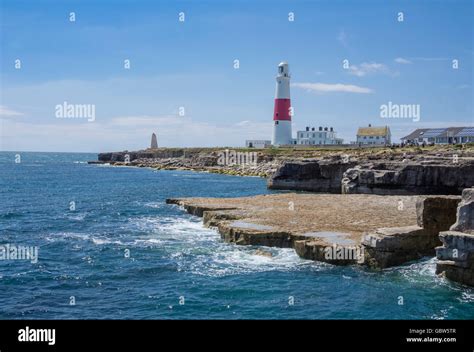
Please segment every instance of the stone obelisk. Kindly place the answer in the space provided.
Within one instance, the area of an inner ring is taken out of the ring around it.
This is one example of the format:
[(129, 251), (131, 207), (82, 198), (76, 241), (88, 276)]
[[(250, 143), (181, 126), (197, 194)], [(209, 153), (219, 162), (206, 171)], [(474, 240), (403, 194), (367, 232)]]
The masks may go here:
[(157, 149), (158, 147), (156, 134), (154, 133), (152, 133), (151, 142), (150, 148), (153, 149)]

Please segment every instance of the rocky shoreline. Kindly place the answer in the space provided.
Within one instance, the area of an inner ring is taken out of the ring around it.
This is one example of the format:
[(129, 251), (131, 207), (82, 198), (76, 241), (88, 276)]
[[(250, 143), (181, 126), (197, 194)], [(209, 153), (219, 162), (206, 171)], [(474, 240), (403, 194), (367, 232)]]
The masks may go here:
[[(149, 167), (159, 170), (188, 170), (240, 176), (254, 176), (267, 178), (268, 188), (274, 189), (342, 194), (376, 194), (399, 195), (442, 194), (460, 195), (463, 189), (470, 187), (474, 184), (474, 146), (442, 146), (423, 148), (402, 148), (320, 149), (241, 149), (233, 150), (218, 148), (165, 148), (132, 152), (99, 153), (98, 160), (90, 163), (106, 163), (117, 166)], [(252, 162), (239, 162), (238, 157), (233, 161), (221, 160), (222, 153), (230, 153), (246, 156), (253, 152)]]
[(133, 152), (123, 151), (125, 152), (102, 153), (98, 154), (98, 160), (91, 163), (105, 163), (116, 166), (125, 166), (146, 167), (158, 170), (183, 170), (242, 176), (254, 176), (266, 178), (273, 174), (281, 164), (281, 160), (265, 153), (256, 153), (255, 162), (247, 163), (223, 164), (219, 164), (219, 153), (227, 149), (203, 148), (161, 148), (161, 149)]
[(266, 177), (269, 189), (317, 192), (313, 193), (290, 193), (230, 199), (210, 198), (168, 199), (166, 203), (181, 206), (189, 213), (203, 218), (205, 226), (216, 227), (224, 241), (241, 245), (273, 246), (293, 248), (300, 257), (340, 265), (356, 264), (376, 268), (383, 268), (399, 265), (428, 256), (438, 256), (437, 272), (452, 280), (474, 286), (474, 200), (474, 145), (419, 148), (385, 148), (328, 150), (287, 148), (258, 150), (240, 149), (237, 153), (253, 153), (253, 163), (222, 163), (222, 153), (230, 150), (218, 148), (160, 149), (132, 152), (102, 153), (94, 163), (106, 163), (117, 166), (149, 167), (159, 170), (189, 170), (233, 175)]
[(474, 286), (474, 255), (473, 202), (474, 188), (464, 190), (462, 198), (458, 196), (388, 196), (366, 195), (300, 194), (292, 193), (236, 198), (168, 198), (165, 203), (176, 205), (193, 215), (202, 217), (205, 226), (216, 228), (224, 242), (245, 245), (291, 248), (302, 258), (338, 265), (361, 265), (377, 269), (401, 265), (428, 256), (438, 256), (437, 273), (455, 281)]
[[(448, 230), (455, 221), (456, 207), (460, 200), (459, 196), (400, 196), (309, 194), (286, 193), (282, 194), (227, 199), (217, 198), (200, 198), (166, 199), (167, 204), (176, 204), (192, 215), (203, 217), (204, 226), (216, 227), (224, 241), (242, 245), (256, 245), (294, 248), (300, 257), (337, 264), (348, 264), (363, 263), (372, 267), (381, 268), (397, 265), (429, 255), (434, 256), (436, 247), (441, 244), (438, 237), (439, 231)], [(348, 248), (365, 252), (365, 258), (336, 258), (328, 257), (326, 252), (335, 247), (344, 251)], [(430, 221), (436, 217), (435, 225)]]

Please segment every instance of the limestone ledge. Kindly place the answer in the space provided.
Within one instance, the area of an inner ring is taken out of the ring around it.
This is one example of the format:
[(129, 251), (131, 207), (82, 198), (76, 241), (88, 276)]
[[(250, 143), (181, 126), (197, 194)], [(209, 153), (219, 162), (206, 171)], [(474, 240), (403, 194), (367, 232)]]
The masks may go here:
[[(248, 245), (291, 248), (302, 258), (339, 265), (360, 264), (375, 268), (384, 268), (435, 255), (435, 248), (441, 244), (438, 234), (450, 228), (456, 220), (456, 209), (460, 200), (459, 196), (401, 196), (306, 194), (287, 193), (237, 198), (189, 198), (167, 199), (165, 203), (178, 205), (191, 214), (202, 217), (205, 226), (216, 228), (224, 241), (241, 245)], [(295, 211), (289, 210), (288, 203)]]
[[(367, 231), (375, 231), (382, 226), (415, 225), (417, 220), (416, 207), (417, 197), (410, 196), (396, 197), (369, 195), (319, 195), (291, 193), (227, 199), (211, 198), (177, 198), (167, 199), (165, 203), (178, 205), (191, 214), (203, 218), (204, 226), (215, 227), (224, 241), (241, 245), (250, 245), (289, 248), (293, 248), (300, 257), (307, 259), (326, 262), (339, 265), (362, 264), (364, 251), (361, 245), (362, 235)], [(401, 200), (404, 205), (403, 209), (396, 208)], [(289, 209), (289, 205), (296, 208), (294, 212)], [(346, 251), (344, 253), (336, 252), (340, 250)]]

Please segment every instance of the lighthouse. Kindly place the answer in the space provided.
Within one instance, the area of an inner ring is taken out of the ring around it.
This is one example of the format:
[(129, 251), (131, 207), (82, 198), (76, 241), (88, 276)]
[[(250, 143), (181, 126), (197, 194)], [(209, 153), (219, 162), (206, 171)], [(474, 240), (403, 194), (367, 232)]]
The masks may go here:
[(292, 111), (290, 97), (290, 76), (288, 63), (284, 61), (278, 65), (278, 73), (276, 77), (276, 86), (274, 107), (273, 122), (274, 122), (273, 131), (272, 144), (278, 146), (292, 144), (292, 132), (291, 121)]

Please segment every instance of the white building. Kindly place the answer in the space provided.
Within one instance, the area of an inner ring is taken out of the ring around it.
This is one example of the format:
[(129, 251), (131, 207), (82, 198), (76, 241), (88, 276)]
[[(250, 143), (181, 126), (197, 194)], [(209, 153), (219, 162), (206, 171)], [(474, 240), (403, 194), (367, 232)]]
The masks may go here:
[(319, 127), (317, 131), (315, 127), (306, 127), (305, 131), (297, 131), (297, 137), (294, 143), (300, 145), (334, 145), (343, 144), (343, 139), (336, 137), (336, 133), (332, 127)]
[(271, 145), (271, 141), (269, 140), (246, 140), (246, 144), (245, 142), (247, 148), (258, 148), (258, 149), (270, 147)]
[(358, 129), (357, 136), (356, 144), (361, 145), (391, 145), (391, 134), (389, 126), (377, 127), (372, 127), (369, 123), (369, 127), (361, 127)]
[(427, 128), (417, 129), (408, 135), (401, 138), (403, 143), (415, 145), (428, 144), (445, 144), (468, 143), (474, 142), (474, 127), (451, 127), (447, 128), (435, 128), (431, 129)]

